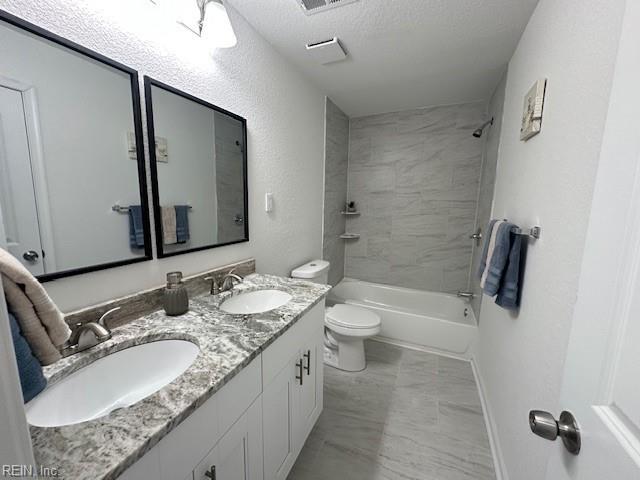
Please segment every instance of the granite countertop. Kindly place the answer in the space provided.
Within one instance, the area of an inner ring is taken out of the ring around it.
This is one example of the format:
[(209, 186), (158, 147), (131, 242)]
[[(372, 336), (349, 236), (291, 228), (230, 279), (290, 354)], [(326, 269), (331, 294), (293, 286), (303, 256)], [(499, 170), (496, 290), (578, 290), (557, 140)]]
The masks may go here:
[[(113, 330), (112, 339), (86, 351), (73, 355), (44, 369), (50, 385), (99, 358), (134, 345), (160, 340), (181, 339), (192, 341), (199, 346), (200, 352), (194, 363), (178, 378), (154, 394), (127, 408), (116, 410), (104, 417), (74, 425), (48, 428), (30, 427), (36, 463), (45, 467), (57, 467), (66, 480), (92, 479), (115, 479), (230, 380), (325, 296), (329, 290), (329, 286), (261, 274), (252, 274), (230, 292), (215, 296), (205, 295), (191, 299), (189, 313), (175, 317), (168, 317), (160, 310)], [(231, 295), (259, 289), (277, 289), (288, 293), (293, 297), (288, 303), (274, 310), (260, 314), (244, 315), (228, 314), (218, 309), (220, 303)]]

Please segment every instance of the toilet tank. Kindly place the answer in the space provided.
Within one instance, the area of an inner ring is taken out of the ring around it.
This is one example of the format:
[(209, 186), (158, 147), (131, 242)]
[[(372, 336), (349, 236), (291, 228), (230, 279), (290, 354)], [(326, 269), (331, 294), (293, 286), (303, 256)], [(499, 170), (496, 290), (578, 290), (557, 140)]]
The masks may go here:
[(291, 277), (293, 278), (302, 279), (316, 283), (328, 284), (329, 262), (324, 260), (313, 260), (298, 267), (291, 272)]

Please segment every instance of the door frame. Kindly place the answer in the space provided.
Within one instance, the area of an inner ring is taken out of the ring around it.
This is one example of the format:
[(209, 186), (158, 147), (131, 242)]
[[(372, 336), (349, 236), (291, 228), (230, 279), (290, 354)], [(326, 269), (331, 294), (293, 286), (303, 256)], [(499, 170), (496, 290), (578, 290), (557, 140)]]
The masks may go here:
[(56, 272), (56, 263), (48, 188), (46, 180), (46, 169), (39, 114), (36, 87), (32, 85), (7, 77), (0, 75), (0, 86), (20, 92), (24, 111), (31, 167), (37, 212), (37, 220), (42, 248), (46, 254), (42, 258), (45, 274)]
[[(0, 451), (2, 455), (0, 464), (19, 465), (35, 465), (32, 444), (26, 417), (15, 355), (2, 283), (0, 278), (0, 401), (4, 407), (0, 409), (0, 424), (7, 427), (7, 434), (0, 436)], [(6, 248), (4, 225), (0, 211), (0, 248)]]

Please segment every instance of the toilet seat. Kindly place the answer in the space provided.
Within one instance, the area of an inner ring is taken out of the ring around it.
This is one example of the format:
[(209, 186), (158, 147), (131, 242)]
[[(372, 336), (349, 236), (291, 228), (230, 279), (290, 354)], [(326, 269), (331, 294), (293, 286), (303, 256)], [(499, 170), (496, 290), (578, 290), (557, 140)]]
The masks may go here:
[(365, 308), (351, 305), (342, 304), (338, 304), (327, 309), (325, 317), (327, 324), (342, 328), (358, 330), (370, 329), (374, 329), (380, 326), (381, 320), (379, 315)]

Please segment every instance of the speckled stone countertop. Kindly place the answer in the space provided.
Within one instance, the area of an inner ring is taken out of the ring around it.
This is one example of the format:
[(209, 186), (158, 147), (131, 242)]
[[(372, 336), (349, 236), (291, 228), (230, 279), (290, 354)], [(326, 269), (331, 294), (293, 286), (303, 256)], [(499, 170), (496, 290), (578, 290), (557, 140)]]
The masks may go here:
[[(150, 314), (114, 330), (112, 339), (84, 352), (68, 357), (45, 369), (50, 385), (99, 358), (134, 345), (160, 340), (181, 339), (192, 341), (200, 347), (200, 352), (194, 363), (178, 378), (157, 392), (130, 407), (114, 411), (108, 415), (95, 420), (69, 426), (48, 428), (30, 427), (36, 461), (39, 465), (59, 468), (63, 478), (71, 480), (116, 478), (134, 463), (238, 373), (327, 294), (329, 286), (261, 274), (252, 274), (232, 291), (215, 296), (205, 295), (191, 299), (189, 312), (179, 317), (168, 317), (161, 311)], [(221, 302), (231, 295), (259, 289), (277, 289), (289, 293), (293, 298), (282, 307), (261, 314), (243, 315), (229, 314), (217, 309)]]

